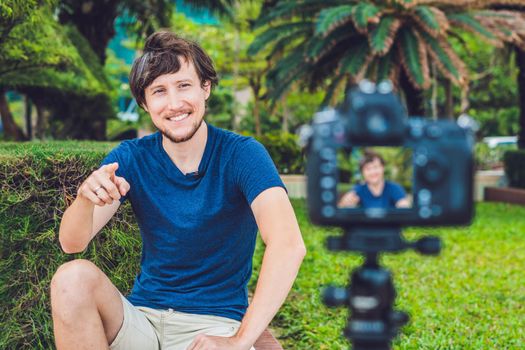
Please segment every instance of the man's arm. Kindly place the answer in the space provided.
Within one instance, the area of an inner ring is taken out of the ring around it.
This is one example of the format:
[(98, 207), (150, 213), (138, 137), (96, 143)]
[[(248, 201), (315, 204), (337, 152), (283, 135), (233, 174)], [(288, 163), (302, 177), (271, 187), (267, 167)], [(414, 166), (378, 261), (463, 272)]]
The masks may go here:
[(395, 205), (396, 208), (409, 208), (411, 205), (409, 199), (406, 197), (397, 201)]
[(249, 350), (266, 328), (279, 309), (289, 292), (295, 279), (306, 250), (294, 212), (285, 190), (280, 187), (274, 187), (264, 191), (255, 198), (251, 205), (262, 239), (266, 246), (258, 281), (252, 301), (249, 306), (236, 335), (230, 338), (226, 338), (201, 335), (196, 338), (187, 350), (208, 349)]
[(338, 206), (341, 207), (355, 207), (359, 204), (360, 198), (355, 191), (356, 190), (351, 190), (343, 195), (339, 201)]
[(62, 249), (67, 253), (74, 253), (83, 251), (87, 246), (91, 240), (110, 219), (115, 213), (120, 205), (119, 199), (129, 191), (129, 185), (124, 178), (116, 176), (115, 172), (118, 167), (118, 163), (113, 163), (106, 165), (95, 171), (83, 182), (78, 191), (77, 196), (72, 204), (65, 212), (62, 218), (59, 231), (59, 239)]

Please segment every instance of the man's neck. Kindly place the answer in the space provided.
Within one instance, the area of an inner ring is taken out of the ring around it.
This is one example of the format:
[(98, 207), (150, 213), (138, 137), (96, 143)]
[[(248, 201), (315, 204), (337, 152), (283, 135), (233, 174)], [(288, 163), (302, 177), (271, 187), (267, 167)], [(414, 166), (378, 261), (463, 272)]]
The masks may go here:
[(181, 172), (184, 174), (190, 173), (198, 171), (199, 165), (205, 150), (208, 134), (208, 129), (207, 124), (203, 121), (197, 131), (192, 138), (184, 142), (176, 143), (168, 139), (166, 136), (162, 135), (162, 146), (170, 158)]
[(376, 182), (378, 183), (371, 184), (367, 184), (368, 187), (370, 191), (373, 195), (377, 196), (381, 195), (384, 189), (385, 183), (385, 181), (383, 180), (381, 181)]

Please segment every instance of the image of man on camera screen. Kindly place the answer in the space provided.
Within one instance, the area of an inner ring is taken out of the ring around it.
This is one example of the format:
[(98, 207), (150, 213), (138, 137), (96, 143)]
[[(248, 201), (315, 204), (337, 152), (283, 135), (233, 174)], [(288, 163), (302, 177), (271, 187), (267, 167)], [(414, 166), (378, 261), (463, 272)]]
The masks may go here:
[(385, 180), (385, 162), (383, 158), (380, 154), (367, 149), (359, 163), (359, 167), (364, 183), (360, 183), (353, 186), (352, 190), (344, 193), (339, 201), (338, 206), (344, 208), (351, 207), (392, 209), (397, 208), (407, 208), (411, 206), (410, 201), (405, 191), (401, 185), (391, 181)]

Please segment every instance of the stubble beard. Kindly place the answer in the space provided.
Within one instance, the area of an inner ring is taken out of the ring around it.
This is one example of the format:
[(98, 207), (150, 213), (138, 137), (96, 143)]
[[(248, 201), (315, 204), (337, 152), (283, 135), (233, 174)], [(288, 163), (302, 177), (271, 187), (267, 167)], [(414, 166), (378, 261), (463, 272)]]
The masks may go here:
[(191, 129), (189, 133), (184, 136), (180, 137), (178, 137), (172, 134), (169, 129), (164, 128), (164, 130), (160, 130), (161, 133), (167, 138), (171, 141), (175, 143), (180, 143), (185, 142), (191, 139), (196, 133), (202, 124), (203, 120), (203, 118), (201, 118), (201, 119), (193, 124), (193, 128)]

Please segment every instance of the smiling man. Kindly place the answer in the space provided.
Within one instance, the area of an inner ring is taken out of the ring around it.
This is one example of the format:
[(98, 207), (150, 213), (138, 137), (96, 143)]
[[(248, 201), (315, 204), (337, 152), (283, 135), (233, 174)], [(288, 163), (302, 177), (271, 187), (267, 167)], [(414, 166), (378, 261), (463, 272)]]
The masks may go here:
[[(139, 105), (147, 111), (159, 132), (144, 138), (123, 142), (104, 159), (100, 168), (92, 173), (80, 186), (75, 200), (65, 212), (60, 226), (59, 239), (64, 251), (70, 253), (82, 251), (115, 213), (124, 200), (130, 201), (140, 229), (143, 243), (141, 266), (130, 295), (124, 297), (98, 267), (86, 260), (74, 260), (61, 266), (53, 278), (51, 285), (52, 312), (57, 349), (163, 349), (186, 350), (209, 349), (249, 350), (267, 326), (287, 296), (306, 251), (294, 213), (281, 180), (266, 150), (256, 141), (213, 126), (205, 122), (206, 101), (218, 80), (210, 58), (197, 44), (180, 38), (169, 32), (157, 32), (147, 39), (143, 54), (134, 62), (130, 76), (131, 90)], [(247, 299), (247, 284), (251, 275), (253, 254), (258, 229), (266, 247), (257, 285), (251, 303)]]
[(399, 184), (385, 180), (384, 176), (385, 170), (385, 161), (378, 153), (367, 150), (360, 162), (359, 166), (364, 182), (363, 184), (356, 184), (351, 191), (344, 194), (339, 201), (338, 206), (343, 207), (354, 207), (359, 206), (363, 208), (381, 208), (385, 209), (402, 208), (406, 208), (410, 207), (410, 203), (403, 188)]

